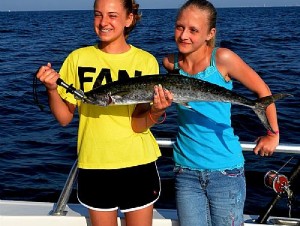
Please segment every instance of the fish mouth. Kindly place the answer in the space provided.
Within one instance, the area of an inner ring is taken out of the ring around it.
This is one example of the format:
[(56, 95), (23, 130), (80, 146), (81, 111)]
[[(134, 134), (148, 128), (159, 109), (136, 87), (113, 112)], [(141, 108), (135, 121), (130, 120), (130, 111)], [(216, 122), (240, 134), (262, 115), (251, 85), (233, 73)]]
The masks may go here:
[(115, 104), (115, 102), (111, 95), (109, 94), (107, 94), (107, 100), (106, 105), (107, 103), (106, 107), (107, 106)]
[(100, 106), (105, 107), (112, 105), (116, 104), (115, 103), (115, 100), (112, 98), (110, 94), (106, 94), (108, 95), (102, 96), (102, 98), (99, 98), (91, 96), (86, 97), (83, 101), (85, 103), (89, 104), (96, 105)]

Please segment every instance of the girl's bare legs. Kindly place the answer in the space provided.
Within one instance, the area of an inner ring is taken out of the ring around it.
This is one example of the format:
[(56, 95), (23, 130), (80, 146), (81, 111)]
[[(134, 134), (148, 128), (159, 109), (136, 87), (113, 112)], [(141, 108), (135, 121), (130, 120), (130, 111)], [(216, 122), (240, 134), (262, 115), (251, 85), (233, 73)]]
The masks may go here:
[(126, 226), (152, 226), (153, 212), (153, 205), (151, 205), (147, 207), (142, 209), (130, 212), (125, 213), (126, 222)]
[(89, 213), (92, 226), (117, 226), (117, 210), (113, 211), (99, 211), (91, 210), (90, 208)]
[[(125, 213), (126, 226), (152, 226), (153, 212), (153, 205), (148, 206), (148, 207), (138, 210)], [(117, 226), (117, 220), (118, 212), (116, 211), (101, 211), (89, 210), (90, 219), (92, 224), (92, 226)]]

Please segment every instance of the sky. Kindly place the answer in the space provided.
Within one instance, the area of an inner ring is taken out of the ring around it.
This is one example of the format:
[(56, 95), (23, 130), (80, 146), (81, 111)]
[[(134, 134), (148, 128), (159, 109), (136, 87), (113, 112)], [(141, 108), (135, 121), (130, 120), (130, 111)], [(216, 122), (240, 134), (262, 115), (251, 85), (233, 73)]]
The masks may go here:
[[(53, 10), (87, 10), (92, 9), (93, 4), (94, 0), (0, 0), (0, 11), (30, 11)], [(252, 6), (250, 7), (275, 6), (300, 6), (300, 0), (210, 0), (216, 8), (231, 7), (245, 7)], [(140, 4), (140, 9), (154, 9), (173, 8), (177, 8), (182, 5), (185, 0), (136, 0), (136, 2)]]

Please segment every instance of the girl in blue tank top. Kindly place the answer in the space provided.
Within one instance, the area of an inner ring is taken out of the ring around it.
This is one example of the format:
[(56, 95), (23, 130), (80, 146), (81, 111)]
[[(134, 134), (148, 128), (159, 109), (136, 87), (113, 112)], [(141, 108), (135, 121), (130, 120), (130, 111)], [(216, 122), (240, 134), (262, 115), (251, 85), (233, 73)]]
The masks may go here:
[[(177, 104), (178, 114), (178, 122), (179, 128), (173, 152), (175, 164), (175, 176), (176, 201), (180, 226), (211, 226), (243, 225), (243, 212), (245, 197), (244, 159), (239, 139), (234, 133), (231, 123), (231, 104), (222, 102), (188, 102), (189, 108)], [(183, 76), (193, 77), (216, 84), (230, 90), (233, 88), (232, 79), (237, 80), (259, 97), (271, 95), (271, 91), (266, 84), (255, 71), (251, 68), (236, 54), (227, 48), (215, 48), (216, 24), (216, 10), (210, 2), (203, 0), (189, 0), (181, 8), (178, 14), (175, 26), (175, 39), (178, 49), (178, 53), (169, 55), (163, 59), (163, 65), (169, 71), (177, 70)], [(276, 133), (274, 134), (269, 132), (257, 139), (257, 144), (253, 151), (262, 156), (271, 156), (279, 142), (279, 132), (275, 105), (271, 104), (266, 110), (266, 114), (271, 126)]]

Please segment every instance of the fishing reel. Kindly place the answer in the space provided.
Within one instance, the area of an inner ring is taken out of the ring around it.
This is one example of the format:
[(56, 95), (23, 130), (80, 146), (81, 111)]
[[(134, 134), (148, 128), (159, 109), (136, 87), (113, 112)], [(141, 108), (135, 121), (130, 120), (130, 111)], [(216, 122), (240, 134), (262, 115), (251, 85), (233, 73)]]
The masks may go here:
[(269, 188), (274, 190), (276, 193), (281, 195), (281, 194), (285, 193), (290, 197), (292, 196), (292, 192), (290, 189), (290, 183), (288, 179), (285, 175), (281, 174), (274, 170), (271, 170), (267, 172), (264, 177), (264, 182), (265, 186)]
[(293, 192), (290, 188), (290, 186), (291, 182), (289, 180), (285, 175), (281, 174), (280, 175), (277, 171), (271, 170), (265, 174), (264, 181), (265, 186), (274, 190), (277, 194), (277, 196), (278, 198), (283, 196), (283, 194), (286, 194), (287, 195), (289, 211), (289, 217), (291, 217), (292, 205), (294, 197)]
[[(300, 174), (300, 159), (297, 164), (293, 170), (289, 179), (284, 175), (278, 173), (285, 165), (293, 159), (293, 157), (291, 157), (291, 158), (284, 166), (280, 168), (278, 172), (273, 170), (268, 171), (265, 175), (264, 178), (264, 182), (265, 186), (275, 191), (276, 195), (266, 208), (265, 212), (259, 216), (259, 218), (254, 222), (257, 222), (261, 224), (266, 224), (271, 212), (271, 211), (278, 201), (279, 200), (283, 197), (283, 194), (286, 194), (288, 199), (289, 214), (289, 218), (279, 219), (281, 218), (272, 219), (269, 221), (274, 220), (276, 224), (277, 225), (299, 225), (300, 222), (297, 220), (295, 221), (291, 219), (292, 215), (292, 206), (294, 197), (293, 192), (290, 187), (294, 182), (295, 178)], [(289, 224), (286, 223), (289, 222)], [(294, 223), (296, 224), (291, 224)]]

